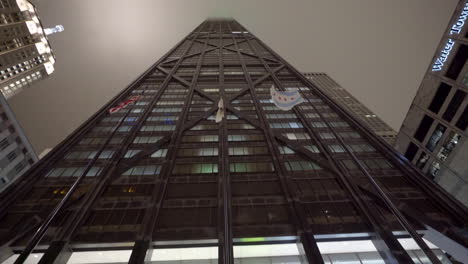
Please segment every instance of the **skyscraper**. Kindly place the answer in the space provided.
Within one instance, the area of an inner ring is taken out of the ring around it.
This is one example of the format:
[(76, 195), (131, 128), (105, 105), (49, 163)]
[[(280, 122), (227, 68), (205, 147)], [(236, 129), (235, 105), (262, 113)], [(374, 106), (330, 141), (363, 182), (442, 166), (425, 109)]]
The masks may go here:
[(325, 73), (303, 73), (315, 86), (317, 88), (321, 90), (335, 102), (348, 111), (356, 118), (366, 125), (376, 134), (381, 137), (391, 145), (393, 145), (397, 134), (394, 130), (358, 100)]
[(32, 164), (38, 160), (38, 158), (32, 147), (24, 133), (22, 128), (16, 119), (4, 96), (0, 94), (0, 192), (18, 176), (19, 176), (30, 168)]
[[(0, 195), (0, 256), (8, 262), (41, 259), (41, 263), (142, 263), (146, 260), (155, 263), (305, 263), (337, 263), (341, 260), (393, 263), (421, 263), (427, 259), (439, 264), (438, 258), (447, 259), (438, 246), (459, 259), (466, 256), (467, 238), (463, 236), (468, 220), (468, 210), (436, 185), (420, 174), (396, 152), (357, 121), (283, 59), (236, 21), (228, 20), (206, 20), (137, 79), (43, 158), (30, 170)], [(271, 102), (272, 86), (280, 93), (299, 94), (305, 101), (288, 111), (283, 111)], [(216, 123), (215, 114), (225, 112), (222, 120)]]
[(468, 124), (468, 68), (467, 64), (468, 52), (468, 28), (465, 24), (468, 13), (468, 1), (460, 1), (456, 8), (447, 28), (437, 48), (431, 64), (428, 68), (420, 86), (402, 125), (396, 140), (395, 148), (402, 153), (429, 178), (432, 179), (468, 207), (468, 134), (467, 130)]
[(54, 70), (55, 59), (34, 6), (28, 0), (0, 0), (0, 26), (2, 33), (0, 36), (0, 90), (7, 99), (14, 95), (33, 82), (44, 78), (50, 75)]

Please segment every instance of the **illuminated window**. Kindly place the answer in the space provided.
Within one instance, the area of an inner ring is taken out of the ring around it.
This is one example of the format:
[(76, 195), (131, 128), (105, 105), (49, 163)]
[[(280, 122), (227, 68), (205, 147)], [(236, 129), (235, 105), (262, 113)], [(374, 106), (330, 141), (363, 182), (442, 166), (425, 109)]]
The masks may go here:
[(210, 163), (198, 163), (196, 164), (178, 164), (174, 167), (173, 172), (173, 174), (203, 174), (218, 173), (218, 164)]
[(286, 163), (285, 161), (286, 168), (290, 171), (303, 171), (318, 170), (322, 169), (319, 166), (312, 162), (306, 161), (287, 161)]
[(150, 157), (155, 158), (161, 158), (165, 157), (167, 153), (167, 149), (160, 149), (158, 150), (152, 154), (151, 155)]
[(229, 142), (244, 141), (260, 141), (264, 140), (264, 136), (262, 135), (228, 135), (228, 140)]
[(183, 142), (218, 142), (218, 135), (205, 135), (201, 136), (184, 136), (182, 139)]
[(198, 156), (217, 156), (218, 154), (218, 148), (194, 148), (192, 149), (180, 149), (179, 148), (178, 155), (183, 157)]
[(137, 144), (141, 144), (156, 143), (160, 138), (161, 140), (162, 136), (150, 136), (146, 137), (142, 136), (144, 137), (136, 137), (133, 143)]
[(257, 155), (268, 154), (268, 151), (266, 147), (229, 147), (229, 155), (233, 156), (242, 155)]
[(241, 162), (242, 163), (235, 163), (235, 162), (230, 164), (230, 172), (238, 173), (249, 172), (270, 172), (274, 171), (273, 163), (267, 162), (245, 163)]
[(144, 126), (139, 130), (142, 131), (171, 131), (175, 130), (176, 125), (146, 125), (148, 126)]
[(227, 128), (230, 129), (255, 129), (255, 127), (249, 124), (233, 124), (231, 123), (227, 125)]
[(287, 137), (288, 139), (293, 140), (306, 140), (310, 139), (310, 136), (308, 134), (304, 133), (284, 133), (283, 135)]
[(122, 174), (123, 175), (156, 175), (160, 174), (161, 168), (161, 166), (157, 165), (145, 165), (143, 166), (136, 166), (132, 168), (131, 168)]

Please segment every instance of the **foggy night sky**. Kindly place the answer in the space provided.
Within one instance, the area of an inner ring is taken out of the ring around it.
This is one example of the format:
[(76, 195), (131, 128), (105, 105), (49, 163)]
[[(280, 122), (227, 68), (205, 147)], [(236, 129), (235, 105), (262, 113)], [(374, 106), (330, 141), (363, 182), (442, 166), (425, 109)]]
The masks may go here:
[(204, 0), (78, 0), (74, 1), (54, 0), (35, 0), (36, 6), (43, 25), (49, 27), (63, 23), (65, 31), (48, 37), (56, 57), (55, 72), (47, 79), (33, 84), (8, 101), (38, 154), (44, 149), (56, 145), (143, 72), (207, 17), (233, 17), (298, 69), (303, 72), (325, 72), (395, 129), (399, 129), (455, 7), (458, 0), (288, 0), (238, 0), (234, 1)]

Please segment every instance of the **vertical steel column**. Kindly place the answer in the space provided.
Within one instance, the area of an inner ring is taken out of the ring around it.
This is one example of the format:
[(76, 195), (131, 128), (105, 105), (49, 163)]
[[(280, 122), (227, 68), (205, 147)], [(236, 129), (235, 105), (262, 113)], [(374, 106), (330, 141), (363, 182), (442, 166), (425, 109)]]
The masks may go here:
[[(310, 136), (316, 143), (322, 153), (326, 156), (335, 172), (339, 176), (338, 178), (343, 184), (351, 195), (357, 207), (361, 210), (373, 227), (377, 235), (373, 240), (374, 244), (386, 262), (387, 263), (412, 263), (411, 257), (406, 252), (393, 235), (390, 230), (386, 230), (385, 226), (382, 229), (382, 219), (371, 210), (364, 199), (362, 199), (359, 190), (355, 184), (346, 177), (341, 170), (341, 168), (332, 157), (328, 150), (319, 139), (314, 130), (309, 125), (302, 113), (294, 106), (293, 110)], [(263, 63), (270, 74), (274, 82), (279, 89), (283, 89), (282, 82), (278, 79), (269, 66), (260, 55), (257, 49), (252, 44), (250, 39), (247, 39), (249, 46), (259, 58), (262, 63)], [(385, 245), (379, 241), (381, 239), (385, 241)]]
[[(272, 155), (272, 160), (279, 177), (280, 183), (288, 205), (288, 210), (300, 237), (301, 241), (306, 245), (304, 249), (306, 253), (307, 260), (309, 264), (320, 264), (324, 263), (311, 229), (309, 225), (307, 224), (304, 210), (292, 193), (294, 193), (293, 184), (281, 160), (278, 148), (272, 130), (268, 125), (268, 122), (263, 109), (260, 104), (255, 92), (254, 86), (244, 59), (240, 52), (237, 39), (231, 36), (236, 50), (250, 91), (250, 94), (253, 100), (260, 121), (263, 126), (263, 130), (269, 150)], [(266, 68), (265, 62), (262, 61), (263, 64)], [(307, 241), (302, 240), (307, 237)], [(231, 33), (233, 29), (230, 27)]]
[[(218, 259), (218, 264), (234, 264), (232, 233), (232, 208), (231, 183), (228, 146), (227, 135), (228, 135), (227, 126), (227, 113), (225, 108), (225, 116), (219, 125), (220, 132), (219, 135), (219, 154), (218, 162), (221, 166), (219, 171), (218, 188)], [(223, 57), (224, 49), (223, 42), (224, 34), (222, 24), (230, 22), (224, 21), (219, 21), (219, 57), (219, 86), (220, 96), (223, 100), (223, 102), (227, 103), (225, 94), (224, 75), (224, 61)]]
[(199, 74), (206, 49), (206, 46), (210, 38), (210, 34), (207, 34), (204, 46), (203, 47), (195, 69), (195, 73), (189, 87), (188, 86), (189, 92), (184, 104), (186, 106), (177, 122), (175, 133), (172, 134), (166, 157), (167, 162), (161, 170), (160, 179), (160, 183), (156, 186), (151, 199), (152, 208), (151, 206), (145, 214), (141, 228), (137, 236), (141, 244), (146, 245), (140, 247), (134, 246), (129, 263), (136, 264), (140, 264), (144, 263), (145, 259), (142, 255), (144, 251), (148, 258), (150, 257), (146, 253), (147, 249), (152, 249), (151, 243), (154, 230), (160, 210), (162, 206), (167, 188), (167, 184), (171, 173), (175, 164), (175, 159), (177, 155), (177, 151), (181, 143), (181, 138), (184, 131), (183, 127), (184, 122), (187, 118), (194, 92), (194, 89), (197, 83)]

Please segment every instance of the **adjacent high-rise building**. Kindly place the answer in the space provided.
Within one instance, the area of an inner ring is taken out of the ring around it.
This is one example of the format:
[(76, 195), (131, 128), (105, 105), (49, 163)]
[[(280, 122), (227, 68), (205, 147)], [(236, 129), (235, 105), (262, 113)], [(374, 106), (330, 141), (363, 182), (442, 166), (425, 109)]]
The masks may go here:
[(468, 206), (468, 134), (467, 130), (468, 124), (468, 68), (467, 64), (468, 52), (468, 28), (465, 24), (468, 14), (468, 1), (460, 1), (456, 8), (454, 13), (435, 53), (432, 63), (428, 68), (417, 93), (397, 136), (395, 147), (399, 151), (428, 177), (436, 182), (464, 204)]
[(322, 91), (334, 101), (367, 126), (376, 134), (381, 137), (391, 145), (394, 144), (397, 132), (388, 125), (374, 113), (347, 91), (325, 73), (303, 73), (316, 87)]
[(0, 193), (17, 177), (23, 174), (26, 170), (30, 168), (32, 164), (36, 162), (38, 158), (23, 131), (20, 125), (17, 121), (12, 111), (3, 95), (0, 94)]
[[(35, 81), (42, 79), (50, 75), (54, 70), (55, 59), (43, 28), (33, 4), (26, 0), (0, 0), (0, 40), (0, 91), (7, 99), (13, 96), (23, 89)], [(55, 28), (47, 30), (54, 32)]]
[[(439, 263), (450, 263), (449, 258), (466, 259), (468, 210), (437, 185), (421, 174), (386, 143), (329, 97), (243, 26), (232, 20), (206, 20), (158, 61), (10, 186), (0, 196), (0, 261), (20, 263), (30, 262), (51, 263), (191, 263)], [(277, 105), (287, 110), (290, 99), (301, 103), (300, 95), (305, 101), (284, 112)], [(271, 94), (281, 100), (273, 104)]]

